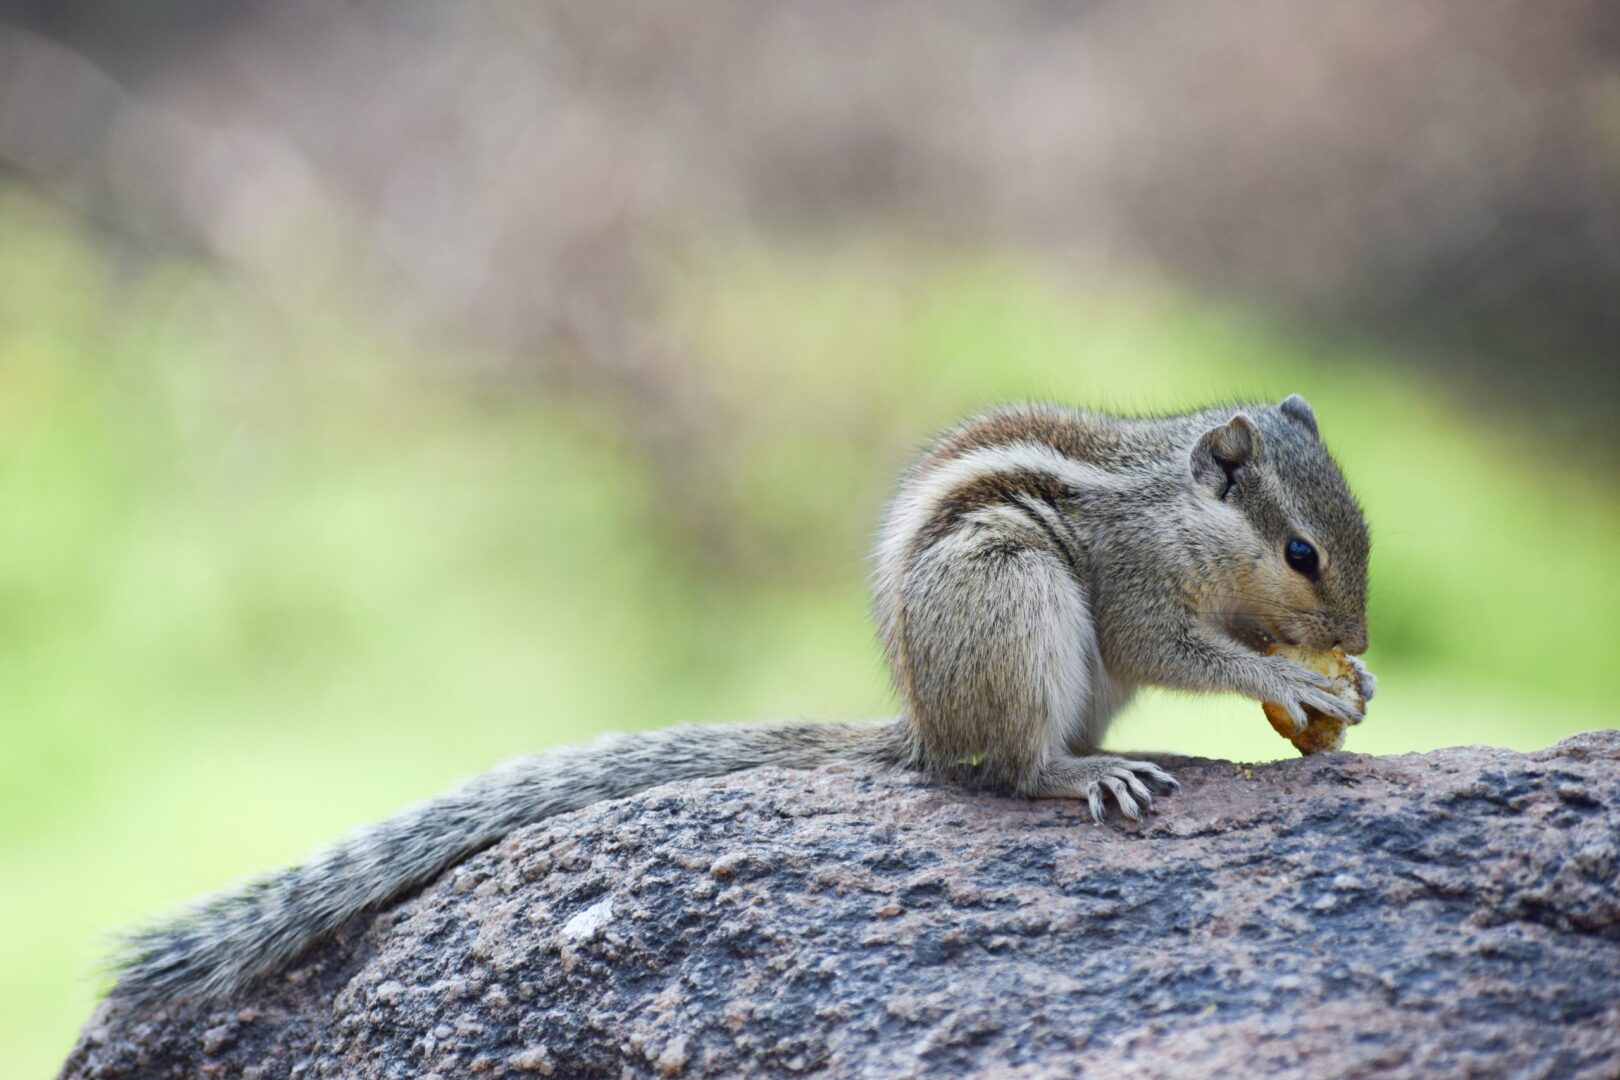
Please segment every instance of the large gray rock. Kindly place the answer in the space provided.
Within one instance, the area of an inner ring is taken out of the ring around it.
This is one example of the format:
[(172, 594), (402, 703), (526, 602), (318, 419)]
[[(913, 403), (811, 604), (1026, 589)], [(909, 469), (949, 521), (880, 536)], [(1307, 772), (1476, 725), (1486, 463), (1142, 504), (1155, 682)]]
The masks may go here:
[(1092, 826), (1082, 804), (1023, 801), (846, 766), (808, 773), (762, 770), (709, 782), (674, 784), (525, 829), (445, 876), (415, 899), (369, 918), (307, 955), (298, 967), (228, 1006), (138, 1013), (112, 1000), (88, 1022), (64, 1077), (276, 1077), (845, 1075), (1069, 1077), (1079, 1075), (1620, 1075), (1620, 731), (1600, 731), (1530, 755), (1476, 746), (1387, 759), (1341, 754), (1256, 766), (1169, 759), (1185, 786), (1148, 823)]

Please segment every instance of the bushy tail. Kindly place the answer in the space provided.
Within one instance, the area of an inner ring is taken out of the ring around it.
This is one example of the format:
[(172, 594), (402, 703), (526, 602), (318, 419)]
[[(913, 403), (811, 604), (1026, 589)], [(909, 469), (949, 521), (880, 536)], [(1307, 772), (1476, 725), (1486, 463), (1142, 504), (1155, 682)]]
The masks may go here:
[(893, 765), (909, 760), (904, 731), (898, 722), (868, 725), (790, 723), (677, 727), (643, 734), (608, 736), (593, 744), (512, 760), (469, 780), (440, 797), (408, 808), (393, 817), (358, 829), (301, 864), (201, 900), (174, 918), (126, 935), (112, 963), (120, 976), (113, 995), (142, 1004), (182, 996), (198, 1001), (224, 998), (279, 968), (356, 915), (384, 905), (426, 885), (440, 873), (524, 825), (608, 799), (631, 795), (668, 781), (717, 776), (761, 765), (807, 768), (838, 760)]

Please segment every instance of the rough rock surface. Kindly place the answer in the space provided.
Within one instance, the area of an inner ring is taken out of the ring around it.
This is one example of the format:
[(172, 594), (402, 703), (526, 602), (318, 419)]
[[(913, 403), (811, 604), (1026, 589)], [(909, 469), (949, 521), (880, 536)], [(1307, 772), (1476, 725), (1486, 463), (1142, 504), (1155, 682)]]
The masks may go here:
[(1385, 758), (1338, 754), (1253, 766), (1166, 758), (1185, 786), (1146, 824), (1090, 825), (1084, 805), (1016, 800), (847, 766), (806, 773), (763, 770), (709, 782), (674, 784), (532, 826), (447, 874), (417, 898), (369, 918), (307, 955), (298, 967), (225, 1008), (178, 1005), (145, 1015), (109, 1001), (89, 1020), (64, 1077), (329, 1077), (843, 1075), (1048, 1077), (1229, 1075), (1620, 1076), (1620, 731), (1600, 731), (1531, 755), (1477, 747)]

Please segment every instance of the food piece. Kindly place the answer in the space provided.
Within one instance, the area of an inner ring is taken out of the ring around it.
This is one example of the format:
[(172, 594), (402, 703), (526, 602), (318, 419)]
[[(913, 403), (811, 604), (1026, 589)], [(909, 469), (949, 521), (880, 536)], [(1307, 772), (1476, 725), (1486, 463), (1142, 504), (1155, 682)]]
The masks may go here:
[[(1300, 733), (1294, 734), (1294, 722), (1282, 706), (1271, 702), (1264, 702), (1263, 707), (1267, 719), (1278, 733), (1289, 740), (1300, 753), (1307, 756), (1342, 748), (1346, 724), (1306, 705), (1307, 725)], [(1267, 650), (1269, 655), (1278, 655), (1323, 674), (1333, 681), (1331, 689), (1335, 695), (1355, 705), (1358, 712), (1365, 712), (1366, 702), (1362, 695), (1356, 671), (1342, 650), (1336, 647), (1325, 651), (1312, 651), (1293, 645), (1274, 644)]]

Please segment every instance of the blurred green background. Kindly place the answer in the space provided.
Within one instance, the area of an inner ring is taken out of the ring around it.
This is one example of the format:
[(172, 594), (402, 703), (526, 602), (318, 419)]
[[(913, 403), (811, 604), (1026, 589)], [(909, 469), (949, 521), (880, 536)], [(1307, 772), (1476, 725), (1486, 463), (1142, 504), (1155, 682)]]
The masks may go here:
[[(884, 715), (894, 708), (866, 609), (866, 551), (891, 480), (931, 434), (971, 410), (1031, 398), (1132, 411), (1304, 392), (1367, 509), (1374, 535), (1371, 662), (1383, 691), (1349, 748), (1391, 754), (1473, 741), (1529, 749), (1616, 720), (1607, 701), (1620, 632), (1620, 520), (1613, 367), (1620, 65), (1591, 40), (1594, 5), (1495, 6), (1432, 58), (1426, 12), (1341, 10), (1333, 35), (1295, 47), (1289, 6), (1213, 37), (1117, 6), (899, 7), (880, 17), (837, 3), (815, 16), (777, 5), (461, 10), (423, 3), (326, 9), (172, 2), (133, 25), (102, 5), (0, 6), (0, 799), (0, 1072), (48, 1076), (104, 985), (94, 969), (109, 932), (318, 844), (508, 755), (619, 730), (696, 720)], [(1149, 694), (1114, 728), (1117, 745), (1260, 761), (1292, 754), (1249, 701)], [(1211, 50), (1227, 73), (1189, 104), (1175, 78), (1104, 65), (1072, 84), (1073, 59)], [(1185, 105), (1231, 138), (1219, 154), (1198, 138), (1162, 139)], [(1434, 107), (1410, 56), (1440, 60), (1457, 95)], [(1113, 134), (1090, 156), (1073, 151), (1099, 123)], [(1495, 107), (1506, 75), (1517, 93), (1511, 123)], [(1241, 65), (1253, 53), (1279, 60), (1264, 78)]]

